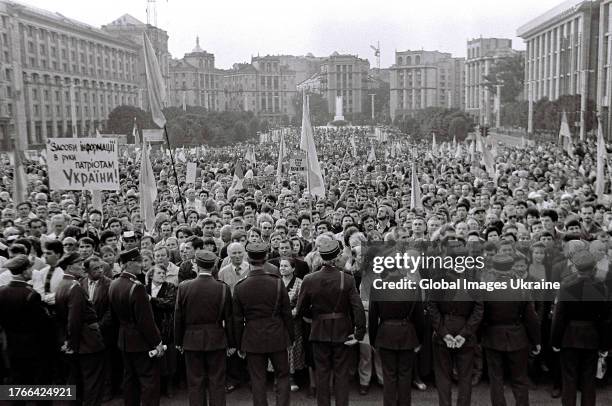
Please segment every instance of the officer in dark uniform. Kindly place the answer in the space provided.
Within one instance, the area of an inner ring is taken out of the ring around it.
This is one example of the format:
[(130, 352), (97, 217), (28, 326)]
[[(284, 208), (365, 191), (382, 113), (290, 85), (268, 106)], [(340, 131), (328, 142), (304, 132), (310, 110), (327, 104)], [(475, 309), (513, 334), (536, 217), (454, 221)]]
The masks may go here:
[(297, 305), (297, 317), (307, 317), (312, 319), (311, 333), (309, 339), (313, 344), (317, 393), (317, 405), (322, 406), (330, 405), (330, 375), (333, 369), (335, 392), (335, 401), (337, 406), (348, 406), (350, 349), (344, 342), (363, 339), (366, 329), (365, 311), (356, 287), (354, 278), (340, 270), (335, 264), (341, 252), (340, 244), (335, 240), (323, 240), (318, 248), (325, 265), (319, 270), (304, 277)]
[(213, 277), (212, 273), (218, 258), (213, 252), (204, 251), (198, 253), (195, 258), (198, 269), (198, 277), (179, 284), (175, 313), (175, 340), (177, 348), (185, 354), (186, 372), (189, 396), (189, 404), (200, 406), (206, 404), (206, 381), (208, 379), (210, 404), (216, 406), (221, 406), (226, 404), (225, 392), (226, 348), (235, 346), (232, 331), (232, 300), (229, 286)]
[(150, 302), (144, 285), (138, 281), (138, 277), (142, 272), (142, 258), (137, 248), (119, 253), (123, 271), (118, 278), (111, 283), (109, 297), (113, 317), (119, 322), (118, 347), (122, 353), (124, 370), (123, 388), (124, 392), (124, 404), (129, 406), (142, 404), (154, 406), (159, 405), (160, 395), (160, 370), (159, 359), (164, 353), (160, 333), (155, 323)]
[(485, 350), (490, 384), (490, 393), (492, 405), (506, 406), (504, 391), (504, 376), (505, 364), (509, 368), (511, 380), (511, 385), (517, 406), (529, 406), (529, 389), (528, 366), (530, 348), (535, 348), (532, 354), (537, 355), (540, 351), (540, 324), (530, 292), (517, 290), (510, 287), (510, 280), (518, 278), (511, 272), (514, 262), (514, 257), (503, 255), (495, 255), (492, 259), (491, 268), (486, 273), (485, 282), (505, 282), (508, 289), (498, 289), (484, 294), (484, 314), (482, 324), (482, 346)]
[(595, 377), (598, 359), (598, 354), (605, 355), (612, 344), (612, 338), (610, 326), (610, 303), (605, 301), (608, 294), (604, 284), (594, 280), (596, 260), (590, 252), (582, 251), (573, 255), (571, 259), (577, 271), (576, 276), (562, 285), (554, 309), (551, 332), (551, 344), (554, 352), (560, 352), (560, 359), (562, 379), (562, 405), (575, 405), (578, 382), (581, 382), (581, 406), (594, 406), (596, 402), (596, 390)]
[(84, 275), (84, 270), (81, 255), (75, 252), (68, 254), (57, 263), (64, 271), (64, 276), (56, 291), (56, 310), (64, 340), (64, 352), (70, 360), (70, 373), (68, 384), (77, 385), (78, 395), (84, 405), (98, 405), (102, 404), (105, 378), (105, 347), (97, 320), (97, 314), (86, 292), (77, 280)]
[[(483, 304), (479, 297), (470, 292), (450, 290), (446, 291), (436, 290), (430, 293), (428, 307), (433, 329), (433, 354), (434, 372), (439, 399), (439, 405), (444, 406), (450, 406), (452, 397), (452, 372), (453, 358), (458, 372), (458, 389), (457, 406), (467, 406), (471, 404), (472, 383), (475, 349), (477, 342), (476, 333), (483, 316)], [(431, 275), (432, 280), (444, 279), (448, 282), (459, 282), (463, 279), (472, 279), (473, 275), (445, 270)], [(465, 256), (469, 254), (467, 248), (455, 247), (447, 253), (452, 256)]]
[[(378, 350), (382, 364), (384, 384), (383, 388), (384, 406), (407, 406), (411, 405), (412, 372), (421, 346), (421, 342), (424, 332), (424, 313), (420, 289), (408, 290), (400, 292), (377, 291), (372, 288), (370, 296), (369, 315), (368, 326), (370, 342)], [(393, 270), (385, 280), (399, 282), (405, 276), (398, 270)]]
[(268, 359), (272, 363), (275, 373), (277, 385), (277, 394), (276, 405), (281, 406), (288, 406), (290, 394), (288, 348), (294, 340), (294, 333), (290, 303), (287, 291), (279, 274), (267, 272), (265, 268), (268, 246), (264, 243), (251, 243), (246, 246), (250, 268), (248, 276), (237, 283), (234, 289), (233, 313), (237, 348), (246, 355), (251, 383), (254, 406), (267, 406), (266, 385), (266, 374)]
[[(6, 334), (9, 363), (9, 374), (10, 384), (27, 384), (31, 385), (42, 384), (49, 384), (48, 366), (46, 362), (45, 346), (40, 344), (45, 341), (55, 339), (50, 330), (50, 320), (46, 313), (39, 294), (27, 283), (31, 278), (31, 263), (26, 255), (19, 254), (5, 262), (2, 266), (11, 272), (12, 280), (8, 285), (0, 287), (0, 325)], [(43, 404), (44, 400), (37, 403)]]

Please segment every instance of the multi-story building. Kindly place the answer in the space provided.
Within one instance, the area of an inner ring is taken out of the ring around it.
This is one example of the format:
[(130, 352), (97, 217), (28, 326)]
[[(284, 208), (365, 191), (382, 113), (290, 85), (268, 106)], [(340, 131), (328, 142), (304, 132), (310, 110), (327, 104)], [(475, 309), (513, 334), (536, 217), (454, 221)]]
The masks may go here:
[(138, 69), (140, 45), (117, 37), (105, 31), (65, 17), (58, 13), (54, 13), (13, 2), (2, 0), (0, 4), (0, 59), (2, 63), (0, 74), (0, 133), (5, 145), (10, 145), (9, 139), (19, 135), (22, 146), (42, 146), (48, 137), (70, 136), (74, 132), (81, 136), (91, 134), (104, 123), (110, 111), (122, 104), (137, 104), (139, 86)]
[(412, 114), (414, 111), (430, 107), (462, 108), (463, 104), (461, 100), (463, 83), (464, 62), (463, 58), (453, 58), (451, 54), (437, 51), (410, 51), (396, 52), (395, 63), (390, 69), (390, 118)]
[(223, 72), (215, 68), (215, 59), (214, 54), (202, 50), (199, 43), (199, 38), (197, 38), (195, 47), (191, 53), (186, 53), (182, 59), (175, 60), (171, 60), (170, 65), (170, 70), (169, 97), (168, 104), (172, 106), (201, 106), (212, 111), (220, 111), (224, 109), (224, 104), (222, 99), (223, 93)]
[(597, 82), (597, 107), (606, 138), (610, 141), (610, 135), (612, 132), (612, 110), (611, 106), (612, 100), (612, 23), (610, 20), (612, 17), (612, 0), (602, 0), (600, 4), (598, 37)]
[(467, 41), (467, 58), (465, 62), (465, 108), (468, 113), (479, 117), (479, 123), (487, 125), (493, 123), (492, 116), (494, 102), (495, 92), (490, 91), (487, 85), (485, 77), (490, 74), (495, 63), (500, 59), (516, 56), (518, 51), (512, 50), (512, 40), (501, 38), (478, 38)]
[(235, 110), (252, 111), (259, 116), (267, 118), (273, 121), (280, 121), (283, 116), (291, 117), (296, 115), (294, 101), (296, 93), (295, 71), (290, 70), (287, 66), (282, 64), (280, 58), (275, 56), (253, 57), (251, 63), (234, 64), (233, 68), (224, 72), (224, 90), (225, 110)]
[[(143, 33), (146, 32), (157, 58), (166, 89), (170, 89), (170, 73), (169, 66), (171, 58), (168, 48), (168, 41), (169, 37), (166, 31), (152, 25), (143, 23), (129, 14), (125, 14), (112, 22), (100, 28), (105, 31), (114, 36), (141, 46), (143, 41)], [(138, 83), (140, 83), (139, 98), (138, 107), (145, 109), (149, 109), (148, 104), (148, 97), (146, 93), (146, 80), (144, 62), (140, 60), (143, 55), (141, 51), (139, 54), (139, 62), (136, 66)], [(168, 100), (163, 100), (164, 104), (168, 104)]]
[(336, 106), (336, 96), (342, 96), (343, 108), (343, 116), (350, 121), (353, 116), (364, 112), (368, 97), (369, 91), (375, 84), (373, 80), (369, 75), (369, 61), (353, 55), (341, 55), (335, 52), (330, 56), (322, 61), (319, 71), (297, 85), (299, 91), (306, 90), (320, 93), (328, 103), (328, 108), (331, 118), (334, 114)]

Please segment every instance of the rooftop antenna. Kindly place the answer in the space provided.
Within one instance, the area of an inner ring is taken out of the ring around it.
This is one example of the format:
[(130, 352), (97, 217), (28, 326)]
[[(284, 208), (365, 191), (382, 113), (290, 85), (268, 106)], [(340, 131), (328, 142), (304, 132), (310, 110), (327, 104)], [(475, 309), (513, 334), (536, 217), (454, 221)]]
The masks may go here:
[(374, 54), (376, 58), (376, 64), (378, 69), (380, 69), (380, 43), (381, 42), (377, 41), (377, 46), (370, 45), (370, 49), (371, 48), (374, 50)]
[(151, 25), (157, 26), (157, 15), (156, 4), (156, 0), (146, 0), (147, 4), (146, 10), (147, 18), (147, 25)]

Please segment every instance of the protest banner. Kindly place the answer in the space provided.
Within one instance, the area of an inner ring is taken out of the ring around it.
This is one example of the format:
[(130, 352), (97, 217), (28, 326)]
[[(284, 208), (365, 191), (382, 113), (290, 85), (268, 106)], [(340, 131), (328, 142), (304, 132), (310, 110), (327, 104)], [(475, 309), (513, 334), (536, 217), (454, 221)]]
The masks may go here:
[(162, 143), (165, 141), (164, 138), (163, 129), (143, 129), (142, 132), (143, 136), (143, 140), (150, 143)]
[(195, 184), (196, 176), (196, 163), (192, 162), (188, 162), (186, 166), (186, 178), (185, 182), (188, 184)]
[(49, 138), (47, 142), (47, 155), (50, 189), (55, 190), (119, 190), (118, 148), (117, 140), (108, 138)]
[(305, 156), (293, 156), (290, 160), (290, 173), (295, 174), (299, 174), (306, 173), (306, 165), (307, 165)]
[(118, 145), (127, 145), (127, 136), (124, 134), (100, 134), (101, 139), (102, 138), (107, 138), (116, 139)]

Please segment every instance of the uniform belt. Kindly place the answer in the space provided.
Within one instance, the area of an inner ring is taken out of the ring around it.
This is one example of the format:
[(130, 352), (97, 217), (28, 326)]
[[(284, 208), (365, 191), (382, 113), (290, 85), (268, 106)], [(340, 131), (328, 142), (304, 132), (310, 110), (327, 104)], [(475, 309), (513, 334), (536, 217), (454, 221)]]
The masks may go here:
[(212, 326), (217, 326), (221, 325), (221, 321), (214, 321), (216, 322), (204, 323), (198, 323), (190, 324), (186, 325), (186, 329), (194, 328), (198, 328)]
[(397, 326), (406, 325), (408, 324), (408, 320), (404, 319), (387, 319), (382, 321), (383, 324), (392, 325)]
[(326, 313), (317, 315), (314, 319), (321, 320), (331, 320), (342, 319), (347, 317), (347, 313), (337, 313), (333, 312), (335, 313)]

